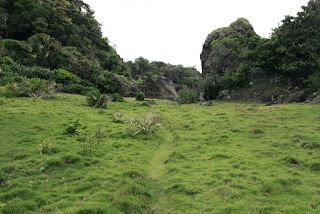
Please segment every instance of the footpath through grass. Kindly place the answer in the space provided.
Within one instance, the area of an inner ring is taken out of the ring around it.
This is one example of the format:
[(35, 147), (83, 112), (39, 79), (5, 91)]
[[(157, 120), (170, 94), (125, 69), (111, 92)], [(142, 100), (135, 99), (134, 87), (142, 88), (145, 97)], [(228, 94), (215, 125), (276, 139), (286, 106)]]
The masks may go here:
[[(155, 100), (159, 105), (151, 105), (128, 98), (122, 103), (110, 103), (107, 109), (97, 109), (84, 105), (84, 96), (63, 94), (53, 99), (36, 101), (26, 98), (7, 99), (0, 107), (0, 213), (158, 213), (320, 213), (320, 167), (319, 152), (320, 110), (318, 105), (300, 104), (265, 106), (261, 104), (234, 102), (217, 101), (214, 106), (200, 106), (196, 104), (178, 106), (168, 100)], [(156, 131), (133, 135), (136, 126), (129, 123), (115, 122), (110, 115), (118, 111), (124, 112), (127, 119), (152, 110), (161, 117), (162, 128)], [(62, 123), (79, 119), (81, 134), (62, 134), (66, 127)], [(105, 141), (90, 148), (92, 140), (97, 133)]]

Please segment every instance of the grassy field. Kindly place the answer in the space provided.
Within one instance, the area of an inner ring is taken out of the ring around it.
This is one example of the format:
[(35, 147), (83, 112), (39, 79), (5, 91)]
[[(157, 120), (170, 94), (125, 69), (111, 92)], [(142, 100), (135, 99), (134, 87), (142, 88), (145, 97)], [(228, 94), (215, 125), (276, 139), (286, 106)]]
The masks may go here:
[[(268, 106), (261, 104), (237, 102), (218, 101), (212, 106), (200, 106), (199, 104), (179, 105), (167, 100), (155, 100), (159, 105), (150, 105), (127, 97), (123, 103), (109, 103), (107, 110), (86, 106), (84, 96), (63, 94), (52, 99), (35, 101), (28, 98), (19, 98), (7, 99), (0, 107), (0, 213), (86, 213), (243, 213), (320, 213), (320, 156), (320, 109), (319, 105), (303, 104), (287, 104)], [(110, 115), (118, 111), (125, 112), (127, 119), (151, 110), (160, 116), (162, 126), (157, 130), (134, 135), (135, 127), (132, 123), (115, 122)], [(66, 128), (62, 123), (79, 119), (80, 126), (76, 129), (83, 131), (80, 135), (75, 133), (63, 134)], [(105, 141), (97, 144), (90, 150), (90, 144), (95, 134)]]

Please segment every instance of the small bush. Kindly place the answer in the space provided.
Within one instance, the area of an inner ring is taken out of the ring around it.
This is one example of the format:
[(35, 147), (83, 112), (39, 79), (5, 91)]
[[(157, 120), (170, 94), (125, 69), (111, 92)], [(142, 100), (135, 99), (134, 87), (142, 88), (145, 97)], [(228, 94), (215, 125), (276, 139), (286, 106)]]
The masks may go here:
[(46, 80), (37, 78), (33, 78), (33, 79), (22, 81), (19, 86), (19, 92), (20, 94), (29, 96), (33, 98), (49, 98), (54, 96), (58, 94), (57, 93), (56, 88), (55, 89), (56, 83), (52, 80)]
[(0, 105), (4, 104), (6, 100), (7, 99), (3, 96), (0, 96)]
[(188, 104), (197, 102), (197, 98), (198, 98), (197, 94), (191, 90), (185, 87), (181, 90), (180, 91), (180, 95), (178, 99), (177, 100), (178, 103), (181, 104)]
[(80, 84), (76, 83), (75, 84), (71, 83), (73, 84), (64, 85), (62, 89), (62, 92), (69, 93), (78, 94), (87, 95), (94, 92), (95, 93), (99, 92), (98, 91), (96, 88), (92, 87), (84, 86)]
[(124, 98), (119, 95), (120, 94), (114, 93), (110, 95), (112, 103), (113, 102), (123, 102), (124, 100)]
[(136, 100), (141, 101), (142, 101), (146, 98), (145, 97), (144, 93), (140, 91), (141, 92), (138, 92), (136, 96)]
[(156, 126), (160, 126), (161, 125), (160, 122), (161, 118), (156, 114), (153, 114), (152, 112), (150, 113), (145, 113), (135, 118), (130, 118), (131, 124), (134, 123), (136, 124), (137, 131), (134, 134), (134, 135), (138, 133), (146, 132), (147, 130), (152, 129)]
[(76, 119), (78, 120), (66, 121), (62, 124), (62, 125), (66, 127), (64, 131), (63, 130), (63, 134), (68, 134), (79, 133), (79, 130), (76, 129), (82, 125), (79, 122), (80, 119)]
[(304, 83), (308, 83), (307, 84), (311, 91), (318, 91), (316, 90), (320, 89), (320, 72), (316, 72), (314, 73), (307, 78), (309, 79), (304, 80)]
[(82, 80), (74, 74), (66, 70), (62, 69), (56, 69), (53, 71), (54, 75), (55, 76), (53, 76), (56, 82), (58, 83), (67, 84), (65, 85), (72, 83), (78, 83)]
[(86, 96), (86, 102), (89, 106), (101, 108), (103, 107), (107, 107), (107, 105), (110, 99), (108, 95), (106, 94), (101, 94), (98, 92), (93, 92)]

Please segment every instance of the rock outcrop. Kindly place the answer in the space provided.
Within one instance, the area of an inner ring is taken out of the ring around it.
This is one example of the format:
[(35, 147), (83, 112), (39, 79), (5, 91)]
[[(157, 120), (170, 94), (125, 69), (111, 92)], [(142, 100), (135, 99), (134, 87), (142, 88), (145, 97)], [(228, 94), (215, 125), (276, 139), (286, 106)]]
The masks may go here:
[(178, 96), (173, 83), (169, 80), (162, 76), (158, 76), (157, 78), (153, 80), (154, 79), (149, 78), (140, 85), (140, 88), (147, 98), (158, 99), (168, 99), (175, 100)]
[[(128, 97), (135, 97), (138, 91), (142, 91), (145, 94), (146, 98), (159, 99), (166, 99), (175, 100), (179, 96), (176, 90), (174, 85), (171, 80), (169, 80), (162, 76), (158, 76), (157, 78), (153, 79), (149, 78), (142, 82), (143, 83), (138, 83), (133, 80), (132, 79), (123, 77), (118, 75), (114, 75), (114, 79), (115, 78), (122, 83), (123, 87), (123, 96)], [(179, 88), (180, 86), (181, 85), (176, 86)]]
[(229, 54), (227, 48), (222, 45), (218, 44), (213, 45), (213, 42), (216, 41), (219, 43), (219, 39), (230, 36), (236, 34), (246, 35), (249, 30), (253, 31), (252, 25), (244, 18), (240, 18), (234, 22), (228, 27), (220, 28), (211, 32), (207, 37), (203, 46), (202, 52), (200, 56), (202, 67), (202, 74), (205, 78), (208, 75), (216, 77), (218, 81), (226, 70), (233, 62), (228, 61)]

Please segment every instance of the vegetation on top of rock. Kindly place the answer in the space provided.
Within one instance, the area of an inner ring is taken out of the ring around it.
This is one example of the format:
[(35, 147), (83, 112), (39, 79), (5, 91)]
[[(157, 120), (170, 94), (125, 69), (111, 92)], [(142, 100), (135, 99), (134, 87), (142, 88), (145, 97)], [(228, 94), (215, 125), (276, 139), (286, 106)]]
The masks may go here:
[(248, 20), (241, 18), (234, 22), (228, 27), (215, 30), (209, 34), (203, 46), (201, 57), (203, 72), (203, 76), (206, 77), (206, 95), (212, 97), (216, 97), (219, 90), (247, 87), (261, 75), (272, 77), (276, 76), (286, 78), (288, 83), (286, 87), (297, 85), (301, 87), (309, 87), (313, 91), (319, 90), (320, 52), (319, 42), (320, 28), (320, 0), (310, 0), (307, 6), (302, 6), (302, 11), (298, 12), (296, 17), (292, 16), (286, 16), (281, 25), (273, 30), (271, 37), (267, 39), (263, 38), (256, 34)]
[(148, 62), (150, 61), (142, 57), (138, 57), (140, 58), (135, 59), (135, 62), (129, 61), (127, 63), (129, 67), (131, 77), (136, 80), (145, 80), (148, 78), (153, 78), (157, 76), (163, 76), (170, 80), (174, 83), (186, 85), (188, 88), (193, 88), (197, 87), (198, 83), (201, 79), (201, 72), (197, 71), (195, 67), (185, 67), (181, 65), (173, 65), (158, 61)]

